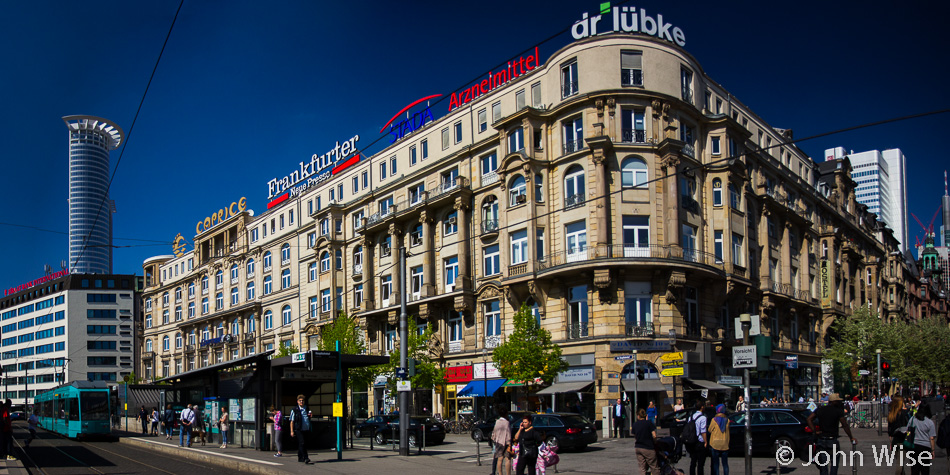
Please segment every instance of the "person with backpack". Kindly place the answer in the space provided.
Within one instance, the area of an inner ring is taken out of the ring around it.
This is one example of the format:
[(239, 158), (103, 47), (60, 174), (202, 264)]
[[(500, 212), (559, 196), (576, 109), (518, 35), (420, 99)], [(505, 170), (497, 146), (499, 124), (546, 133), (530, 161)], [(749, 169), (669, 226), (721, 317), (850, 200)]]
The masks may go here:
[(704, 466), (706, 461), (708, 448), (708, 439), (703, 435), (707, 433), (707, 421), (706, 417), (703, 413), (704, 405), (704, 401), (700, 400), (695, 404), (695, 411), (690, 417), (684, 427), (681, 437), (686, 449), (690, 456), (690, 475), (704, 475)]
[[(179, 446), (182, 447), (191, 447), (192, 442), (191, 437), (191, 432), (194, 426), (195, 420), (195, 414), (190, 403), (186, 408), (181, 411), (180, 417)], [(187, 439), (187, 445), (185, 442)]]
[[(935, 425), (931, 418), (932, 414), (929, 404), (921, 404), (915, 413), (913, 418), (908, 425), (908, 433), (913, 435), (913, 450), (915, 458), (919, 457), (923, 454), (929, 454), (931, 461), (936, 452), (935, 439), (937, 435)], [(911, 475), (929, 475), (930, 471), (930, 466), (926, 466), (920, 463), (915, 463), (911, 469)]]
[[(903, 398), (899, 396), (895, 396), (890, 403), (887, 418), (888, 423), (887, 432), (889, 437), (891, 437), (891, 447), (900, 454), (900, 459), (903, 460), (903, 444), (905, 437), (905, 433), (909, 420), (909, 413), (904, 407), (904, 402)], [(904, 467), (902, 463), (897, 465), (895, 475), (901, 475), (904, 473)]]
[(166, 440), (172, 440), (172, 437), (174, 428), (175, 412), (172, 408), (172, 404), (168, 404), (164, 412), (162, 417), (163, 421)]
[(711, 453), (711, 467), (712, 475), (719, 475), (719, 467), (721, 463), (723, 471), (723, 475), (729, 475), (728, 456), (730, 441), (730, 421), (725, 415), (726, 406), (720, 403), (716, 408), (716, 414), (712, 419), (708, 425), (708, 443)]
[(308, 464), (312, 464), (307, 452), (306, 439), (311, 429), (310, 412), (305, 403), (305, 397), (302, 393), (297, 396), (297, 405), (291, 410), (290, 421), (290, 427), (291, 437), (296, 437), (298, 445), (298, 462)]
[[(808, 417), (807, 423), (812, 432), (817, 434), (817, 450), (828, 454), (833, 460), (818, 467), (820, 475), (834, 475), (838, 474), (838, 466), (841, 462), (840, 458), (833, 455), (841, 451), (838, 441), (839, 434), (838, 432), (839, 426), (843, 427), (853, 445), (856, 441), (847, 422), (846, 415), (842, 398), (836, 393), (831, 393), (828, 398), (828, 404), (819, 408)], [(814, 426), (817, 419), (819, 430)]]

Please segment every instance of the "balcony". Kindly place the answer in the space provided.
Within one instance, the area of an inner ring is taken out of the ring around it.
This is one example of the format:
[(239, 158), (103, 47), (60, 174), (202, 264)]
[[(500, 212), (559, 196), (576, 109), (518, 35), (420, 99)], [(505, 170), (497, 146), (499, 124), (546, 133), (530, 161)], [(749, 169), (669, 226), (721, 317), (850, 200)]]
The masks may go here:
[(629, 337), (646, 337), (651, 338), (655, 336), (653, 322), (642, 322), (633, 324), (627, 323), (626, 327), (625, 335)]
[(683, 154), (691, 158), (695, 158), (695, 148), (693, 144), (689, 143), (687, 143), (683, 148), (682, 150)]
[(575, 194), (569, 196), (565, 198), (565, 203), (564, 208), (565, 210), (577, 207), (581, 205), (585, 202), (585, 198), (583, 194)]
[(497, 219), (492, 220), (482, 220), (482, 230), (483, 234), (497, 233), (499, 229), (499, 223)]
[(658, 245), (605, 244), (567, 251), (563, 251), (548, 255), (537, 262), (536, 268), (539, 272), (568, 264), (604, 260), (654, 260), (682, 262), (691, 262), (711, 266), (724, 271), (724, 263), (717, 259), (713, 254), (695, 250), (684, 250), (676, 246)]
[(143, 352), (142, 357), (143, 360), (153, 360), (155, 357), (155, 352), (153, 351), (146, 351), (148, 352)]
[(243, 342), (244, 341), (252, 341), (255, 339), (255, 335), (254, 332), (248, 332), (244, 334)]
[(584, 146), (582, 137), (571, 141), (566, 141), (563, 146), (563, 154), (566, 155), (582, 150)]
[(491, 336), (486, 336), (484, 341), (484, 345), (486, 349), (492, 349), (497, 347), (502, 344), (502, 339), (501, 335), (489, 335)]
[(363, 273), (363, 268), (362, 264), (357, 264), (353, 266), (353, 275), (362, 275)]
[(460, 340), (456, 341), (450, 341), (448, 347), (449, 354), (450, 353), (458, 353), (462, 352), (463, 346), (463, 342)]
[(589, 322), (584, 322), (582, 323), (573, 323), (568, 325), (566, 330), (567, 334), (567, 339), (578, 339), (587, 338), (590, 336), (589, 331)]
[(523, 275), (528, 273), (527, 262), (523, 262), (525, 263), (520, 263), (512, 265), (508, 267), (508, 278)]
[(623, 129), (622, 132), (621, 143), (636, 143), (640, 144), (647, 143), (646, 141), (645, 130), (637, 129)]
[(433, 190), (429, 192), (429, 199), (432, 200), (451, 192), (468, 186), (467, 180), (463, 177), (457, 177), (450, 180), (446, 180), (441, 183)]
[(636, 69), (621, 69), (621, 86), (643, 86), (643, 74), (642, 70)]
[(699, 212), (699, 205), (697, 201), (690, 196), (686, 195), (681, 195), (681, 207), (686, 210), (698, 214)]
[(499, 181), (499, 175), (494, 171), (489, 173), (481, 175), (481, 186), (485, 186), (493, 184)]

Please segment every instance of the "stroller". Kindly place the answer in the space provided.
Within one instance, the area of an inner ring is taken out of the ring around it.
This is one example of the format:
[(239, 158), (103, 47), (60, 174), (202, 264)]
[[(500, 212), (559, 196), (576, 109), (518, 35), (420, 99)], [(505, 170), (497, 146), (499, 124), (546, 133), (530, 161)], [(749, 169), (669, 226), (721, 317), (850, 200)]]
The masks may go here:
[(657, 458), (657, 463), (660, 469), (660, 475), (684, 475), (686, 473), (676, 468), (674, 464), (680, 460), (680, 442), (674, 437), (661, 437), (656, 440), (654, 444)]

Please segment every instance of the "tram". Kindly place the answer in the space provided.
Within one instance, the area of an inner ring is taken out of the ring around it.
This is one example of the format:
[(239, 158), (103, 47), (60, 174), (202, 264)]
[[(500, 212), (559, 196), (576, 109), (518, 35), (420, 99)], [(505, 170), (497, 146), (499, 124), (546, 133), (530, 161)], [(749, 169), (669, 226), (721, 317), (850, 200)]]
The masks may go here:
[(111, 433), (111, 423), (110, 390), (104, 381), (75, 381), (36, 395), (34, 408), (38, 413), (38, 417), (42, 427), (53, 432), (72, 438), (76, 438), (94, 435), (107, 435)]

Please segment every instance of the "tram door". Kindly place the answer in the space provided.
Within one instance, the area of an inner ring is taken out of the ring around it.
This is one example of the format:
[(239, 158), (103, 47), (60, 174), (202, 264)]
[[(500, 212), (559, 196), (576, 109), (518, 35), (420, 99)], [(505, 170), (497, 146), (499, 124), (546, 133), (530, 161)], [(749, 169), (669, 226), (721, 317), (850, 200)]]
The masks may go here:
[(55, 431), (64, 435), (67, 431), (69, 410), (67, 406), (69, 400), (64, 398), (55, 400)]

